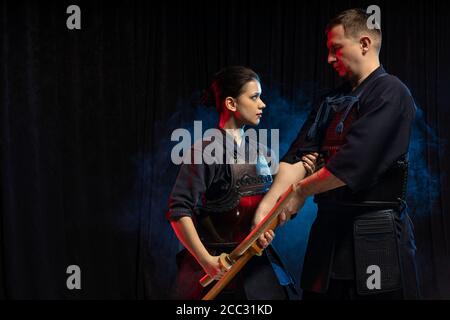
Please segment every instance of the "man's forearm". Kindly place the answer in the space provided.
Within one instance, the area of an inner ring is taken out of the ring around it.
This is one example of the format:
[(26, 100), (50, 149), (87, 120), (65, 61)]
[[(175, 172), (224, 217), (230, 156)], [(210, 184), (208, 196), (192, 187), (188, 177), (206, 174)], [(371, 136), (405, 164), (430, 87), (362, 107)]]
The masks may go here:
[(347, 185), (341, 180), (334, 175), (324, 167), (312, 175), (302, 180), (295, 183), (295, 189), (297, 193), (305, 198), (309, 197), (308, 196), (324, 192), (340, 187)]

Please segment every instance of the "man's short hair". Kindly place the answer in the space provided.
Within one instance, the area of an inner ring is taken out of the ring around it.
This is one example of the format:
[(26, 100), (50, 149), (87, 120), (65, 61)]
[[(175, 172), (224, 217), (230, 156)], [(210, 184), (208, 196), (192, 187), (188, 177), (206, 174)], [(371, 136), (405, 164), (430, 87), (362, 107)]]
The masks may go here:
[(374, 46), (376, 47), (379, 53), (381, 48), (382, 36), (381, 30), (379, 24), (373, 29), (368, 29), (367, 22), (370, 17), (371, 16), (361, 9), (350, 9), (339, 13), (336, 17), (332, 18), (326, 27), (325, 32), (327, 33), (336, 26), (341, 25), (343, 26), (346, 37), (350, 37), (355, 38), (359, 37), (362, 33), (366, 33), (370, 35), (374, 42)]

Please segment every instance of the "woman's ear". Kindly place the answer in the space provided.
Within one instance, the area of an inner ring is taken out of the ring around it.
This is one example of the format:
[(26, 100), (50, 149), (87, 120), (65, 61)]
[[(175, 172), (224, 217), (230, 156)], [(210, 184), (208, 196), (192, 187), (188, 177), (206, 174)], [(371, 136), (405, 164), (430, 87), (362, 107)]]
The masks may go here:
[(229, 110), (233, 112), (237, 111), (236, 110), (236, 103), (235, 99), (231, 97), (226, 97), (224, 103), (225, 103), (225, 107)]

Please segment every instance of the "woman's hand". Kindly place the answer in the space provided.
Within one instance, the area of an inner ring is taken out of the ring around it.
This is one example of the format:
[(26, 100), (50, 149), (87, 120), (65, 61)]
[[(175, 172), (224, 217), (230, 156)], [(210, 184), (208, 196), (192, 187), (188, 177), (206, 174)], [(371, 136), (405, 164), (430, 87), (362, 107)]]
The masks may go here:
[(280, 215), (284, 214), (286, 216), (291, 217), (297, 214), (303, 207), (306, 201), (306, 197), (300, 190), (300, 188), (298, 184), (293, 184), (294, 195), (288, 200), (286, 204), (283, 208), (280, 214)]
[[(259, 236), (258, 241), (258, 243), (261, 248), (264, 249), (272, 242), (275, 236), (275, 234), (273, 230), (269, 230)], [(256, 214), (253, 220), (252, 226), (252, 230), (262, 221), (264, 217), (260, 215)]]
[(226, 270), (221, 264), (218, 256), (207, 255), (200, 263), (206, 274), (208, 274), (212, 279), (216, 280), (220, 280), (224, 274)]
[(259, 246), (263, 249), (267, 248), (267, 247), (273, 240), (275, 236), (275, 234), (273, 230), (268, 230), (268, 231), (260, 235), (259, 239), (258, 237), (258, 242)]

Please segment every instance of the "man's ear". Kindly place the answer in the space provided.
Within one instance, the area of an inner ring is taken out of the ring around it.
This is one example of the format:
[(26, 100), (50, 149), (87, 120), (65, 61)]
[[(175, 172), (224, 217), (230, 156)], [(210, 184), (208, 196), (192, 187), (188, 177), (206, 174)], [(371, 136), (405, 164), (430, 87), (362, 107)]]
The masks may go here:
[(233, 112), (237, 111), (236, 110), (236, 104), (235, 99), (231, 97), (226, 97), (224, 103), (225, 103), (225, 107), (229, 110)]
[(364, 55), (368, 52), (372, 45), (372, 41), (369, 36), (364, 36), (360, 38), (360, 47), (362, 51), (363, 55)]

